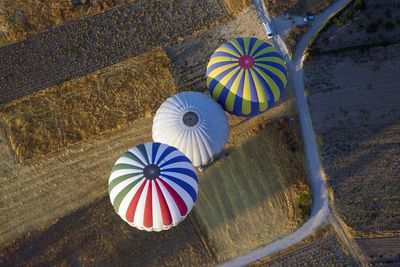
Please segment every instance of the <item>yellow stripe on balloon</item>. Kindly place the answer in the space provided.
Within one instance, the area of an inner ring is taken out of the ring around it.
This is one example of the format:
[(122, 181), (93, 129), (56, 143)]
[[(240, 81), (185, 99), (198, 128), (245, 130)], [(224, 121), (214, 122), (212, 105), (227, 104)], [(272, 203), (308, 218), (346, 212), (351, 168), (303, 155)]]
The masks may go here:
[[(239, 68), (239, 64), (235, 63), (230, 63), (232, 64), (228, 64), (217, 68), (210, 72), (208, 76), (212, 78), (214, 78), (223, 72), (233, 67)], [(233, 69), (232, 71), (234, 71)]]
[(277, 85), (269, 76), (265, 74), (263, 70), (256, 66), (254, 68), (255, 72), (256, 71), (262, 76), (271, 89), (272, 92), (274, 97), (275, 102), (277, 102), (278, 101), (280, 97), (280, 93), (279, 89)]
[(287, 81), (286, 77), (282, 71), (272, 66), (261, 63), (257, 63), (256, 66), (265, 68), (266, 69), (270, 71), (276, 75), (277, 75), (284, 85), (285, 86)]
[(251, 74), (253, 78), (257, 94), (259, 105), (259, 111), (263, 112), (264, 111), (268, 108), (268, 103), (266, 95), (261, 82), (256, 74), (254, 70), (251, 69)]
[(237, 56), (235, 57), (240, 57), (240, 53), (239, 55), (235, 50), (233, 50), (227, 46), (222, 46), (218, 48), (215, 52), (224, 52), (230, 54), (232, 54), (232, 57)]
[(239, 61), (237, 58), (232, 57), (220, 56), (216, 56), (218, 57), (214, 57), (210, 59), (209, 63), (207, 68), (211, 67), (212, 65), (216, 63), (226, 62), (237, 63), (238, 65)]
[(270, 46), (268, 47), (267, 47), (261, 50), (254, 55), (253, 56), (253, 57), (257, 57), (263, 54), (271, 52), (277, 52), (277, 51), (274, 47)]
[(250, 86), (251, 88), (250, 82), (247, 71), (244, 72), (245, 77), (244, 82), (243, 92), (242, 111), (243, 114), (246, 115), (250, 114), (251, 110), (251, 97)]
[(232, 111), (234, 107), (235, 100), (237, 95), (237, 92), (239, 88), (240, 81), (244, 71), (244, 69), (241, 69), (239, 73), (235, 79), (228, 93), (228, 95), (225, 102), (225, 107), (226, 107), (228, 111)]

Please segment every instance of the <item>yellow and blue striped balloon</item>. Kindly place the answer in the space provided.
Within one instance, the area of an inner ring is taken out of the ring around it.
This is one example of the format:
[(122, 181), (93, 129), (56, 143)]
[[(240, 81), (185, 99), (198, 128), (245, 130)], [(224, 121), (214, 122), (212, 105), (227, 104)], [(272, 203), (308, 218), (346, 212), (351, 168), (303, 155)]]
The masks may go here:
[(225, 43), (216, 50), (212, 56), (207, 67), (207, 85), (212, 96), (215, 99), (229, 112), (238, 116), (254, 116), (265, 111), (278, 101), (287, 83), (287, 72), (285, 63), (282, 57), (274, 47), (263, 41), (253, 37), (235, 38)]

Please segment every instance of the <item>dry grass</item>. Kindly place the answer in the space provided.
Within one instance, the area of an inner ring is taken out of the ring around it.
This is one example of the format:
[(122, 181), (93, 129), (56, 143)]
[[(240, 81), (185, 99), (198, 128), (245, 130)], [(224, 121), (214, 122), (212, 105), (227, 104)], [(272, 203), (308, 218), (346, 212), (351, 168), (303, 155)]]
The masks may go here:
[(231, 15), (235, 15), (247, 7), (251, 5), (251, 0), (224, 0), (225, 3)]
[(298, 42), (307, 31), (308, 31), (309, 27), (308, 25), (305, 25), (301, 26), (294, 26), (289, 32), (286, 38), (286, 44), (288, 48), (290, 55), (292, 56), (294, 53)]
[(299, 200), (302, 193), (308, 198), (310, 206), (310, 197), (309, 188), (306, 184), (306, 171), (303, 165), (303, 155), (298, 124), (295, 120), (290, 122), (286, 119), (280, 119), (268, 122), (266, 116), (241, 123), (233, 128), (229, 145), (227, 149), (229, 156), (215, 163), (200, 175), (200, 183), (199, 200), (194, 209), (194, 216), (198, 220), (201, 230), (208, 241), (210, 248), (216, 255), (218, 261), (222, 261), (251, 250), (291, 232), (308, 216), (308, 212), (303, 212), (300, 207)]
[(285, 14), (294, 14), (298, 15), (303, 14), (305, 9), (305, 5), (304, 0), (289, 0), (285, 1), (279, 0), (264, 0), (269, 13), (272, 16), (277, 16)]
[(0, 106), (1, 122), (4, 126), (8, 140), (19, 162), (41, 155), (45, 155), (77, 142), (87, 140), (106, 131), (124, 128), (135, 120), (146, 117), (150, 118), (153, 113), (165, 99), (176, 92), (175, 84), (169, 69), (169, 61), (164, 52), (158, 49), (138, 57), (132, 58), (90, 74), (44, 90), (24, 98)]
[(2, 0), (0, 3), (0, 45), (4, 45), (23, 40), (51, 28), (67, 22), (96, 14), (106, 10), (115, 6), (135, 1), (136, 0), (112, 0), (90, 1), (93, 3), (77, 7), (73, 7), (71, 0)]

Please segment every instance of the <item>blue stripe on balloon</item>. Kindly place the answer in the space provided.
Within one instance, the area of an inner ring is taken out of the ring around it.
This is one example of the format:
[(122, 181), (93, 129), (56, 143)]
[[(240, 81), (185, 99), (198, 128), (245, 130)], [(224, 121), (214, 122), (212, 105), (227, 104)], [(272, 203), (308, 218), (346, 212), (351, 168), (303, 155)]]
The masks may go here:
[(162, 160), (171, 153), (176, 150), (178, 150), (174, 147), (170, 146), (169, 147), (165, 149), (161, 155), (158, 160), (155, 164), (158, 165), (161, 161)]
[(173, 172), (177, 173), (184, 174), (192, 178), (196, 181), (197, 181), (197, 177), (195, 173), (191, 170), (186, 168), (168, 168), (170, 169), (165, 169), (161, 170), (161, 175), (164, 175), (165, 172)]
[(261, 113), (260, 108), (260, 103), (258, 102), (252, 102), (251, 105), (251, 112), (250, 116), (252, 116), (257, 115)]
[(211, 57), (212, 58), (221, 56), (222, 57), (232, 57), (238, 59), (239, 59), (239, 57), (233, 54), (231, 54), (226, 52), (218, 51), (214, 53)]
[(241, 49), (242, 49), (242, 53), (245, 54), (246, 54), (245, 45), (243, 39), (244, 38), (236, 38), (236, 40), (239, 44)]
[(230, 64), (235, 63), (239, 64), (237, 63), (239, 62), (231, 61), (220, 61), (222, 62), (217, 62), (208, 67), (207, 70), (206, 75), (208, 75), (214, 70), (217, 68)]
[(283, 60), (280, 54), (276, 52), (269, 52), (261, 54), (254, 58), (257, 60), (258, 58), (267, 57), (277, 57)]
[(251, 37), (250, 40), (249, 45), (249, 49), (248, 54), (250, 54), (250, 52), (251, 52), (253, 48), (255, 43), (256, 43), (257, 39), (258, 38)]
[(163, 177), (161, 178), (167, 179), (177, 184), (185, 190), (191, 197), (193, 201), (194, 202), (195, 202), (197, 198), (197, 194), (194, 188), (189, 184), (179, 179), (169, 175), (165, 174), (164, 174), (160, 176)]
[(233, 112), (236, 114), (240, 114), (242, 109), (243, 100), (244, 82), (245, 77), (244, 72), (241, 77), (241, 79), (239, 83), (238, 91), (237, 92), (237, 96), (234, 103)]
[(155, 161), (156, 155), (159, 148), (161, 144), (162, 143), (154, 142), (152, 145), (152, 159), (151, 163), (154, 163)]
[(258, 61), (255, 63), (261, 64), (259, 63), (267, 65), (274, 67), (278, 69), (282, 72), (283, 72), (284, 75), (287, 76), (286, 69), (283, 65), (275, 62), (267, 61)]
[(213, 96), (213, 91), (214, 91), (216, 86), (217, 86), (219, 82), (217, 80), (213, 79), (212, 79), (209, 86), (211, 96), (212, 94)]
[(255, 55), (260, 51), (266, 48), (270, 47), (272, 46), (267, 43), (264, 42), (258, 47), (257, 48), (252, 54), (253, 55)]
[(250, 87), (251, 101), (254, 102), (258, 102), (258, 96), (256, 90), (256, 88), (253, 77), (250, 70), (248, 68), (247, 70), (250, 83)]
[(161, 167), (165, 167), (163, 166), (167, 165), (179, 162), (187, 162), (191, 164), (191, 161), (185, 156), (178, 156), (176, 157), (175, 157), (167, 161), (162, 163), (162, 164), (158, 166)]
[(232, 50), (233, 50), (239, 54), (241, 56), (243, 53), (236, 48), (232, 43), (228, 42), (224, 44), (226, 46)]

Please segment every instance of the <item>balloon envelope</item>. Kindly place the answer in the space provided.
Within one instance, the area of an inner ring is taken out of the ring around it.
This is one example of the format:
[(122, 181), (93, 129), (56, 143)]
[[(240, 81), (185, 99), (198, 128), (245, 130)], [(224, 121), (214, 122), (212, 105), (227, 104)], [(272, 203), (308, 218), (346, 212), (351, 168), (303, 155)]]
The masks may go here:
[(130, 225), (142, 230), (151, 231), (157, 231), (166, 230), (176, 225), (186, 217), (191, 210), (197, 198), (198, 186), (197, 177), (190, 161), (185, 155), (174, 147), (159, 143), (145, 143), (132, 148), (123, 154), (116, 162), (113, 168), (109, 181), (108, 191), (111, 202), (116, 212)]
[(169, 98), (160, 106), (155, 115), (152, 128), (154, 141), (164, 143), (176, 147), (186, 155), (192, 162), (195, 167), (206, 165), (215, 159), (222, 151), (227, 141), (229, 128), (228, 121), (225, 113), (219, 104), (206, 94), (197, 92), (183, 92)]
[(287, 83), (287, 72), (285, 63), (282, 57), (274, 47), (264, 41), (251, 37), (237, 38), (225, 43), (217, 49), (211, 57), (208, 65), (206, 74), (207, 78), (207, 85), (212, 96), (216, 100), (229, 112), (239, 116), (255, 116), (265, 111), (278, 101)]

